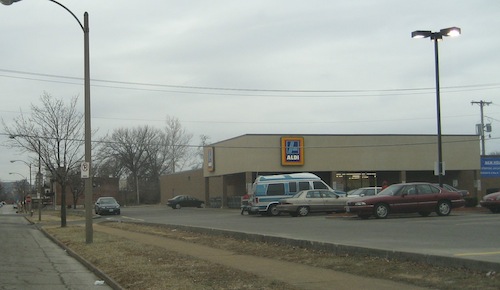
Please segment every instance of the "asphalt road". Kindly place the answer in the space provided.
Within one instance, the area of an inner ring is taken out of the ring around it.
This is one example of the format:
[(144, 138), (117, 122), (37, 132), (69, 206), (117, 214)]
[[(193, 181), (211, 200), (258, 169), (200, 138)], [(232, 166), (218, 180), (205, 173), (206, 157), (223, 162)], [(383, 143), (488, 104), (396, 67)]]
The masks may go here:
[(185, 208), (174, 210), (165, 206), (152, 206), (150, 207), (122, 207), (122, 216), (104, 216), (100, 219), (116, 219), (135, 220), (155, 223), (190, 226), (234, 231), (295, 239), (306, 240), (384, 250), (449, 257), (496, 263), (500, 266), (500, 214), (494, 214), (484, 211), (474, 211), (456, 210), (452, 212), (450, 216), (440, 217), (434, 214), (428, 217), (421, 217), (417, 215), (400, 215), (381, 220), (375, 219), (364, 220), (347, 214), (339, 214), (327, 215), (321, 214), (294, 218), (286, 215), (275, 217), (240, 215), (239, 210), (199, 208)]

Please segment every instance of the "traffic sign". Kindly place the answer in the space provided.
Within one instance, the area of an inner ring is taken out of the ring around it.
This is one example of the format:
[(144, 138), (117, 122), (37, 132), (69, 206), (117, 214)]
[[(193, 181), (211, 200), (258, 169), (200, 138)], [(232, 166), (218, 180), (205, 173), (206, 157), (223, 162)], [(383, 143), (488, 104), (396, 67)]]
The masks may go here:
[(82, 162), (81, 167), (81, 178), (84, 179), (89, 178), (90, 176), (90, 163), (88, 162)]

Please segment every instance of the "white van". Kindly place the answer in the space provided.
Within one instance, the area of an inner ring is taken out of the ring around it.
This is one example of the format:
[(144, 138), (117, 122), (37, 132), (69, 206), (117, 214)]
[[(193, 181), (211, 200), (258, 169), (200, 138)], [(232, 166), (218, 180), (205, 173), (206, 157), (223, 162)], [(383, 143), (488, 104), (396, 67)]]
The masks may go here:
[(279, 200), (294, 195), (302, 190), (315, 189), (332, 189), (316, 175), (311, 173), (294, 173), (290, 174), (286, 174), (265, 176), (258, 176), (253, 184), (250, 196), (248, 210), (249, 214), (266, 214), (271, 216), (275, 216), (279, 215), (279, 211), (275, 208), (279, 204)]

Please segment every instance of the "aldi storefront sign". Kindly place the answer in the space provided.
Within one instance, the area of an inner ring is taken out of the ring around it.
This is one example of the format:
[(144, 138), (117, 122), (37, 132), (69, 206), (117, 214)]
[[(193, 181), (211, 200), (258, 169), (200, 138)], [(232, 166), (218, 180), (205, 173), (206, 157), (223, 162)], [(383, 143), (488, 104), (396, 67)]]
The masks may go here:
[(486, 178), (491, 178), (500, 177), (500, 156), (496, 156), (494, 157), (481, 157), (481, 177)]
[(304, 164), (304, 137), (281, 137), (281, 164), (284, 166), (299, 166)]

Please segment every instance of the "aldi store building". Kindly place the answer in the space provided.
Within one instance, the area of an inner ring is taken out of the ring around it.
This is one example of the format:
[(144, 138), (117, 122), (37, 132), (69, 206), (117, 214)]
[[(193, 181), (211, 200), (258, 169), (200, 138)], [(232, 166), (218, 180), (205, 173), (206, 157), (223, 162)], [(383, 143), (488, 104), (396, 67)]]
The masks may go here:
[[(246, 193), (257, 176), (283, 173), (310, 172), (319, 176), (334, 189), (346, 191), (361, 187), (381, 185), (383, 181), (394, 183), (418, 181), (438, 182), (437, 169), (437, 135), (266, 135), (248, 134), (212, 144), (204, 147), (204, 164), (203, 169), (187, 171), (163, 176), (160, 179), (162, 205), (168, 199), (180, 194), (191, 195), (206, 201), (213, 207), (239, 207), (239, 198)], [(480, 141), (478, 135), (442, 135), (442, 155), (444, 171), (443, 182), (461, 189), (466, 189), (474, 196), (481, 196), (480, 183)]]

